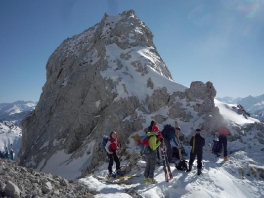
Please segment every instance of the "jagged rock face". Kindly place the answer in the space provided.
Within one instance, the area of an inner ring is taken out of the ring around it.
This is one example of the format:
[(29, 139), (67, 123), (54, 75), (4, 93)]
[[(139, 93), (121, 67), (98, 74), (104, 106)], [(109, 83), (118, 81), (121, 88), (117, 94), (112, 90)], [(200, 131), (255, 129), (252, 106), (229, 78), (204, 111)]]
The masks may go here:
[[(67, 39), (60, 45), (50, 57), (46, 66), (47, 78), (38, 104), (33, 113), (22, 122), (22, 144), (19, 155), (19, 164), (33, 167), (40, 171), (51, 172), (47, 168), (52, 160), (61, 160), (57, 168), (63, 164), (68, 167), (74, 160), (79, 158), (83, 159), (82, 164), (76, 168), (80, 173), (87, 168), (91, 169), (99, 164), (105, 155), (102, 151), (100, 143), (103, 135), (108, 134), (113, 130), (118, 131), (119, 142), (125, 144), (129, 136), (133, 133), (141, 130), (149, 124), (146, 115), (151, 114), (159, 119), (160, 124), (166, 121), (176, 119), (183, 122), (189, 122), (194, 120), (193, 109), (198, 114), (214, 111), (214, 99), (216, 92), (211, 82), (204, 83), (200, 82), (193, 82), (190, 89), (174, 82), (170, 73), (157, 51), (152, 39), (153, 35), (146, 25), (136, 17), (134, 11), (128, 11), (113, 17), (105, 15), (99, 23), (80, 34)], [(168, 113), (161, 115), (155, 115), (158, 110), (167, 106)], [(63, 152), (66, 158), (62, 159), (56, 158), (58, 151)], [(61, 175), (66, 177), (62, 171)]]

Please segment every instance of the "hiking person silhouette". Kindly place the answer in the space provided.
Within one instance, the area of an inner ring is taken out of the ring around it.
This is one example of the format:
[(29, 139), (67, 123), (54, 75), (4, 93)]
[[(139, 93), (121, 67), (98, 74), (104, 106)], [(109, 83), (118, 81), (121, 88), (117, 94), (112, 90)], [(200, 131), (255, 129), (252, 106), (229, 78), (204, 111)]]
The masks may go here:
[(222, 145), (223, 145), (224, 157), (224, 161), (227, 161), (228, 160), (227, 153), (227, 135), (232, 135), (230, 131), (226, 126), (227, 125), (222, 124), (216, 131), (218, 132), (219, 136), (219, 144)]

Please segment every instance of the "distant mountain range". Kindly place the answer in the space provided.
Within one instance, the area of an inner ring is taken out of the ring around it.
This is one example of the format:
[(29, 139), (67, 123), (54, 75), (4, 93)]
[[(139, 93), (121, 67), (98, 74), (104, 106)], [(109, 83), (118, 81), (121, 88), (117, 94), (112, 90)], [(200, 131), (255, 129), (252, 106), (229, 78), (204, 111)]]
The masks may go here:
[(38, 102), (26, 101), (15, 101), (17, 102), (9, 103), (0, 103), (0, 122), (6, 121), (10, 121), (15, 122), (19, 125), (22, 119), (23, 119), (27, 116), (30, 111), (34, 110), (37, 103)]
[(244, 98), (239, 97), (237, 98), (228, 97), (219, 98), (221, 97), (216, 97), (217, 100), (230, 104), (239, 104), (243, 106), (245, 110), (251, 114), (251, 116), (260, 120), (264, 121), (264, 94), (259, 96), (254, 97), (250, 95)]

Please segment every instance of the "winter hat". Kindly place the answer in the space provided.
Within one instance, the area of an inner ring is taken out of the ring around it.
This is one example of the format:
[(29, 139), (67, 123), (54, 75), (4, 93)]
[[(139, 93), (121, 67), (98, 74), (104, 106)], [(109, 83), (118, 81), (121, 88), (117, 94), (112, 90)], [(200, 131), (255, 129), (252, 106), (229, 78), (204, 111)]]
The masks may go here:
[(159, 132), (159, 129), (157, 125), (154, 125), (152, 128), (152, 132)]
[(180, 127), (176, 127), (175, 129), (181, 130)]
[(200, 129), (196, 129), (196, 133), (200, 133), (201, 130)]

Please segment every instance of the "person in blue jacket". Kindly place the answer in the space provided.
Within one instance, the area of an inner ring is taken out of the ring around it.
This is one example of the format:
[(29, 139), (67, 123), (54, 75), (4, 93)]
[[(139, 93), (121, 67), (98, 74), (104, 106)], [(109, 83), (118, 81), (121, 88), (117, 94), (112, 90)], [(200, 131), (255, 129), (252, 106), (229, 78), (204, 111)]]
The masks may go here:
[[(172, 148), (171, 141), (177, 146), (175, 147), (178, 147), (178, 143), (176, 138), (175, 129), (171, 124), (166, 124), (163, 129), (162, 132), (161, 132), (164, 139), (164, 142), (166, 146), (166, 152), (168, 159), (169, 163), (172, 163), (172, 156), (173, 152)], [(180, 129), (178, 126), (176, 129), (180, 130)]]

